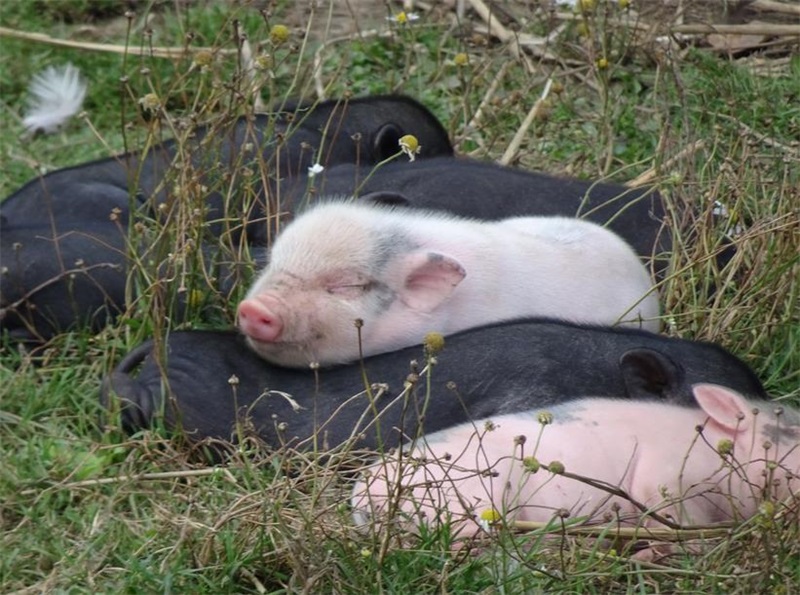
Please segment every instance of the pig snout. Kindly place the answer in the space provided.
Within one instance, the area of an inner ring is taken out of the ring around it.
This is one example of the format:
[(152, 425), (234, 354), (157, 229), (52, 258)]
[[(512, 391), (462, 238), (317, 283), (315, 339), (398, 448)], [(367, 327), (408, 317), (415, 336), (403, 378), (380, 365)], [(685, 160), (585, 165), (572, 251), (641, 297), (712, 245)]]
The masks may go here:
[(281, 302), (276, 298), (269, 295), (260, 295), (242, 301), (238, 307), (238, 324), (243, 333), (254, 340), (267, 343), (277, 342), (283, 333), (284, 324), (281, 314)]

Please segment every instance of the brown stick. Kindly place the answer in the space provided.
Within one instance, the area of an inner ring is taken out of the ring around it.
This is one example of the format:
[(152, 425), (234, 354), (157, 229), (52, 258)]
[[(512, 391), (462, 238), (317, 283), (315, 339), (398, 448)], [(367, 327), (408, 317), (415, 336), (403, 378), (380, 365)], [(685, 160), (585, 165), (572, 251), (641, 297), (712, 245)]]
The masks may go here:
[(748, 4), (747, 7), (749, 9), (767, 12), (774, 12), (800, 15), (800, 5), (781, 2), (773, 0), (754, 0)]
[(564, 533), (574, 535), (600, 535), (636, 539), (654, 539), (662, 541), (672, 541), (692, 539), (699, 539), (717, 537), (724, 537), (730, 534), (731, 526), (722, 525), (715, 527), (676, 529), (645, 527), (611, 527), (604, 525), (600, 525), (592, 527), (582, 526), (563, 527), (552, 522), (514, 521), (510, 523), (510, 527), (523, 531), (533, 531), (541, 529), (549, 529), (556, 533)]
[[(202, 469), (190, 470), (184, 470), (165, 472), (154, 472), (131, 475), (122, 475), (111, 477), (84, 480), (63, 484), (58, 484), (51, 487), (55, 489), (67, 490), (86, 487), (90, 487), (124, 482), (154, 480), (173, 479), (191, 477), (200, 477), (218, 474), (222, 475), (229, 481), (237, 485), (238, 482), (229, 470), (223, 467), (211, 467)], [(19, 492), (23, 495), (31, 495), (41, 492), (42, 488), (32, 488)]]
[(723, 34), (762, 35), (777, 36), (800, 37), (800, 25), (784, 25), (764, 23), (744, 24), (704, 24), (694, 23), (672, 26), (669, 30), (673, 33), (696, 34), (708, 34), (712, 33)]
[(657, 176), (658, 171), (667, 169), (686, 156), (695, 152), (703, 147), (706, 143), (701, 138), (683, 149), (677, 154), (658, 166), (652, 167), (624, 185), (629, 187), (634, 188), (648, 184)]
[(55, 38), (45, 34), (21, 31), (0, 26), (0, 37), (6, 37), (70, 48), (121, 54), (141, 55), (172, 59), (178, 59), (188, 55), (203, 51), (212, 52), (220, 54), (237, 54), (237, 49), (222, 50), (214, 48), (196, 47), (189, 48), (165, 47), (141, 48), (130, 46), (74, 41)]
[(553, 79), (548, 79), (541, 95), (536, 101), (510, 143), (503, 155), (498, 162), (502, 165), (508, 165), (516, 156), (523, 139), (531, 125), (541, 112), (552, 87)]

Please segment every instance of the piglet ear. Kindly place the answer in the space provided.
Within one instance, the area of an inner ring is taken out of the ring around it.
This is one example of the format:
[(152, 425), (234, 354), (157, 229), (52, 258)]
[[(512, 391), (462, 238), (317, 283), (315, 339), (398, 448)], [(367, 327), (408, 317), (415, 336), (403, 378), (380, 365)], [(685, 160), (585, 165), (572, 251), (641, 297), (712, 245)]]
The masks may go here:
[(626, 351), (620, 358), (619, 365), (628, 397), (635, 400), (641, 400), (657, 398), (667, 402), (678, 403), (685, 402), (689, 397), (686, 390), (680, 390), (686, 386), (684, 382), (685, 374), (682, 366), (667, 355), (656, 350), (645, 348), (636, 348)]
[(407, 207), (411, 206), (411, 200), (401, 193), (395, 191), (385, 190), (381, 190), (362, 195), (358, 200), (359, 203), (392, 207)]
[(403, 257), (401, 264), (401, 279), (402, 285), (398, 292), (401, 301), (412, 309), (427, 312), (431, 312), (449, 298), (455, 288), (466, 276), (466, 271), (458, 261), (442, 253), (425, 251), (417, 251)]
[(728, 388), (712, 384), (696, 384), (692, 389), (697, 402), (713, 422), (722, 428), (733, 433), (749, 429), (753, 422), (752, 410), (753, 406), (739, 394)]

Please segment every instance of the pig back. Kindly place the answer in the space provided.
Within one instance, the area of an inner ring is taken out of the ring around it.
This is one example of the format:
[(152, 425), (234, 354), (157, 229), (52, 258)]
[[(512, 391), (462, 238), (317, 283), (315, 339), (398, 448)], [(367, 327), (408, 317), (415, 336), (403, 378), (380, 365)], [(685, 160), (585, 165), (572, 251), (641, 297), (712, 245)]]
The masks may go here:
[[(673, 339), (633, 329), (612, 329), (538, 319), (507, 322), (462, 332), (447, 338), (430, 376), (430, 395), (425, 374), (407, 399), (394, 400), (402, 392), (415, 360), (417, 373), (426, 365), (421, 345), (364, 359), (363, 363), (312, 370), (287, 369), (268, 364), (255, 355), (236, 332), (187, 331), (171, 333), (167, 340), (166, 372), (172, 399), (168, 402), (161, 390), (161, 372), (150, 341), (136, 349), (142, 355), (133, 364), (121, 365), (109, 376), (101, 397), (106, 405), (111, 403), (115, 377), (120, 379), (119, 398), (136, 412), (141, 395), (147, 395), (146, 411), (164, 411), (168, 427), (175, 428), (178, 422), (192, 439), (231, 439), (237, 421), (249, 419), (256, 434), (270, 446), (299, 443), (317, 434), (321, 443), (332, 448), (347, 442), (354, 431), (362, 437), (354, 443), (359, 447), (396, 446), (419, 431), (432, 432), (473, 419), (555, 405), (583, 397), (596, 395), (653, 400), (695, 406), (691, 388), (696, 382), (711, 382), (735, 389), (749, 398), (768, 398), (759, 381), (744, 363), (717, 345)], [(130, 432), (150, 424), (154, 419), (123, 407), (122, 423)], [(375, 402), (383, 412), (377, 424), (365, 391), (363, 372), (369, 384), (387, 384)], [(125, 389), (134, 378), (136, 391)], [(239, 384), (228, 383), (235, 374)]]

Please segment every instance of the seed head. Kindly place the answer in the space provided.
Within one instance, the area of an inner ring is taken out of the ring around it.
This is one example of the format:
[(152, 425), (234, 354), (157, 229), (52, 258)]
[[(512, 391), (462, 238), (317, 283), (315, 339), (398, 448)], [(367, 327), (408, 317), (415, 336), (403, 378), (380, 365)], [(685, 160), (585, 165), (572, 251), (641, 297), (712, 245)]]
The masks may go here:
[(273, 65), (272, 57), (268, 54), (262, 54), (255, 58), (254, 63), (254, 69), (262, 71), (269, 70)]
[(548, 466), (548, 470), (552, 473), (558, 475), (563, 474), (565, 470), (564, 464), (559, 461), (555, 460), (550, 462)]
[(290, 37), (290, 32), (287, 26), (281, 24), (277, 24), (272, 27), (269, 34), (271, 43), (274, 45), (280, 45), (288, 41)]
[(466, 67), (469, 63), (469, 59), (468, 54), (461, 52), (455, 55), (453, 62), (457, 67)]
[(440, 333), (436, 332), (430, 332), (425, 335), (423, 343), (426, 353), (431, 356), (438, 354), (444, 348), (445, 342), (444, 336)]
[(213, 54), (209, 51), (203, 50), (197, 52), (194, 56), (193, 60), (193, 64), (198, 67), (203, 68), (207, 67), (212, 64), (213, 58)]
[(139, 99), (139, 103), (144, 110), (151, 112), (156, 111), (161, 108), (161, 101), (158, 95), (154, 93), (149, 93)]
[(523, 458), (523, 466), (526, 471), (532, 474), (537, 472), (540, 468), (540, 463), (536, 457), (532, 456), (528, 456)]
[(543, 426), (547, 425), (552, 424), (553, 420), (553, 414), (547, 411), (543, 411), (538, 413), (537, 418), (538, 422)]
[(720, 439), (717, 445), (717, 449), (718, 453), (722, 456), (730, 455), (733, 451), (734, 447), (734, 442), (729, 439)]

